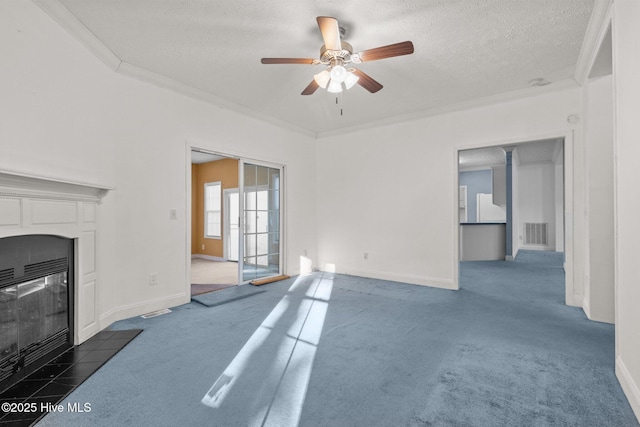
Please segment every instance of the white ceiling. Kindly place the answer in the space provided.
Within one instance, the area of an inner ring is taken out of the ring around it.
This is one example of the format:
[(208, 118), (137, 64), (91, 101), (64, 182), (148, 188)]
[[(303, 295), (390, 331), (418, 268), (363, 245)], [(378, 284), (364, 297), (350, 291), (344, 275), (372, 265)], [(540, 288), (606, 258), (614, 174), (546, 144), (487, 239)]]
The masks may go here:
[[(595, 0), (415, 0), (375, 2), (360, 0), (261, 1), (247, 0), (224, 1), (196, 0), (35, 0), (47, 10), (57, 9), (58, 21), (75, 21), (66, 28), (84, 28), (79, 38), (95, 37), (125, 65), (151, 72), (202, 92), (215, 102), (315, 136), (404, 119), (516, 91), (539, 91), (564, 85), (572, 78)], [(262, 65), (261, 57), (318, 57), (322, 41), (315, 19), (319, 15), (335, 16), (346, 31), (345, 39), (358, 51), (411, 39), (415, 47), (415, 54), (359, 64), (359, 68), (385, 86), (379, 93), (371, 94), (358, 85), (343, 93), (337, 106), (335, 96), (321, 89), (311, 96), (299, 95), (322, 66), (304, 65)], [(529, 81), (541, 77), (553, 84), (542, 88), (530, 88)]]

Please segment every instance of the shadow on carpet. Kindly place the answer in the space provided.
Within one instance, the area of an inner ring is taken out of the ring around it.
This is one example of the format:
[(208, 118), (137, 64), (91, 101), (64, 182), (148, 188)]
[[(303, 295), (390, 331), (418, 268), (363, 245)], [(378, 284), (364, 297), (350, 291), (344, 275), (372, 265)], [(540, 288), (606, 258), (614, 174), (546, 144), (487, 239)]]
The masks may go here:
[(216, 306), (237, 300), (242, 299), (265, 292), (266, 291), (250, 285), (242, 285), (240, 286), (234, 286), (216, 291), (194, 296), (192, 296), (191, 300), (199, 303), (208, 307)]

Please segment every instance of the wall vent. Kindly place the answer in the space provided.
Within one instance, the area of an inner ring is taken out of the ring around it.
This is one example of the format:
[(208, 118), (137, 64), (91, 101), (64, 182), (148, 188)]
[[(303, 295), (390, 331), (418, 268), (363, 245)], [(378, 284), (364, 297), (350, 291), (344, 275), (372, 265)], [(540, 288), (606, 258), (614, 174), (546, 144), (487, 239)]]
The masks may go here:
[(548, 246), (548, 223), (524, 223), (524, 245), (537, 245)]

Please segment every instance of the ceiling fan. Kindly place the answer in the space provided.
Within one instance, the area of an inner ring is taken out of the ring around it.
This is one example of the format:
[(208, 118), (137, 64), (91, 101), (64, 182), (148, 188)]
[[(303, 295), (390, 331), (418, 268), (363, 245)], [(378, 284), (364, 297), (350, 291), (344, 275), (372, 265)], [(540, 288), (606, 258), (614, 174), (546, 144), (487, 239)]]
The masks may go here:
[(341, 40), (341, 34), (344, 30), (340, 28), (336, 18), (323, 16), (318, 16), (317, 21), (324, 43), (320, 51), (320, 59), (304, 58), (261, 58), (261, 64), (299, 64), (324, 65), (328, 67), (316, 75), (309, 85), (302, 91), (301, 95), (311, 95), (320, 87), (325, 88), (328, 92), (335, 93), (343, 92), (343, 87), (348, 89), (357, 83), (373, 94), (384, 87), (378, 82), (365, 73), (355, 68), (346, 68), (351, 64), (358, 64), (364, 62), (411, 54), (415, 51), (411, 41), (406, 41), (354, 53), (351, 44)]

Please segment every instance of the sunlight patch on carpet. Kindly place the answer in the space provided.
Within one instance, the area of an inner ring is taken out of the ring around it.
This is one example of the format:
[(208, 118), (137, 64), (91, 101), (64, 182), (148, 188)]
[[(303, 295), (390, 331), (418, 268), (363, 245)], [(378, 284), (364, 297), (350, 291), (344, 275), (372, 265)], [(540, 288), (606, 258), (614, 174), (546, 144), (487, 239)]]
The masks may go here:
[[(203, 404), (212, 408), (220, 408), (250, 363), (255, 363), (259, 360), (269, 360), (272, 364), (261, 387), (255, 389), (255, 399), (264, 402), (251, 414), (252, 421), (250, 425), (270, 426), (298, 426), (311, 374), (316, 351), (319, 344), (333, 285), (333, 278), (327, 278), (323, 276), (310, 282), (299, 277), (289, 289), (289, 294), (285, 295), (260, 325), (202, 399)], [(275, 354), (267, 354), (265, 343), (268, 338), (279, 340), (279, 344), (275, 350)], [(308, 289), (304, 290), (304, 284), (308, 284)], [(251, 360), (258, 356), (262, 359)]]

